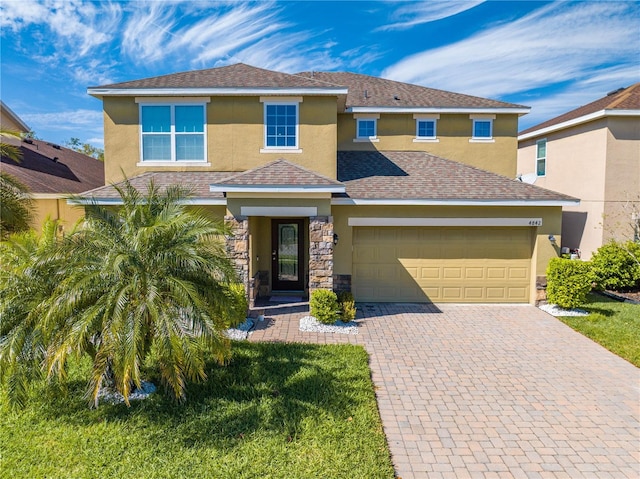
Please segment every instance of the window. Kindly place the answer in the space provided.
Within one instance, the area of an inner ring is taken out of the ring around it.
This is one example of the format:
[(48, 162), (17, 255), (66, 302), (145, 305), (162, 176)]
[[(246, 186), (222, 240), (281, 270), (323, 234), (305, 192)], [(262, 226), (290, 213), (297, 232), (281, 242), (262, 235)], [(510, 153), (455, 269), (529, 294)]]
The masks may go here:
[(416, 133), (416, 137), (419, 139), (436, 139), (436, 120), (430, 119), (424, 119), (422, 120), (417, 120)]
[(488, 119), (473, 119), (473, 139), (492, 139), (492, 120)]
[(162, 105), (156, 104), (140, 104), (141, 140), (141, 157), (143, 162), (175, 162), (179, 161), (198, 162), (205, 162), (205, 135), (204, 131), (205, 117), (205, 106), (200, 104), (196, 105), (190, 104)]
[(537, 176), (546, 176), (546, 139), (536, 141), (536, 172)]
[(377, 119), (366, 119), (359, 118), (357, 121), (357, 139), (376, 139)]
[(265, 103), (265, 149), (298, 149), (298, 103)]

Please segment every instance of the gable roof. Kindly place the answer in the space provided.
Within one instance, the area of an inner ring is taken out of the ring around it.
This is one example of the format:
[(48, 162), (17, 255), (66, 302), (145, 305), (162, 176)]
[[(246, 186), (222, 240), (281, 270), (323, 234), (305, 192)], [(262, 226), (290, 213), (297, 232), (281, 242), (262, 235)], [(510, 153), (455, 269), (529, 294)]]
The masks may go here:
[(104, 165), (102, 161), (67, 148), (40, 140), (32, 140), (28, 139), (23, 141), (7, 139), (7, 143), (14, 144), (20, 148), (23, 157), (19, 163), (5, 157), (1, 157), (1, 169), (19, 180), (34, 194), (49, 194), (62, 197), (71, 194), (77, 194), (104, 185)]
[(300, 72), (298, 76), (309, 78), (348, 87), (346, 102), (347, 111), (356, 112), (364, 107), (403, 108), (414, 107), (418, 108), (451, 109), (458, 109), (462, 108), (467, 110), (488, 109), (515, 109), (514, 113), (525, 113), (529, 111), (528, 107), (509, 103), (415, 85), (362, 74), (346, 72)]
[(424, 152), (388, 151), (340, 151), (338, 155), (338, 179), (346, 185), (346, 193), (337, 204), (366, 203), (370, 201), (380, 204), (409, 204), (416, 201), (426, 204), (480, 204), (484, 203), (527, 204), (574, 204), (579, 201), (573, 197), (541, 188), (454, 161), (434, 156)]
[(518, 139), (522, 140), (543, 134), (590, 121), (606, 116), (624, 116), (629, 115), (636, 116), (640, 116), (640, 82), (625, 88), (621, 88), (610, 93), (603, 97), (546, 121), (526, 129), (520, 132)]
[[(8, 118), (9, 122), (15, 124), (18, 128), (20, 132), (26, 133), (30, 131), (30, 127), (5, 103), (0, 99), (0, 118), (4, 118), (5, 116)], [(3, 124), (4, 129), (10, 125)]]
[(318, 80), (255, 67), (240, 63), (221, 67), (183, 72), (154, 77), (99, 86), (88, 88), (88, 94), (99, 97), (106, 95), (159, 94), (185, 93), (198, 94), (240, 94), (249, 92), (266, 93), (280, 90), (284, 93), (311, 92), (318, 94), (346, 94), (345, 88)]
[(282, 159), (279, 159), (268, 164), (228, 177), (217, 183), (211, 185), (211, 192), (222, 191), (226, 192), (233, 191), (253, 191), (257, 190), (274, 192), (279, 190), (284, 192), (293, 190), (300, 191), (307, 190), (329, 192), (344, 192), (344, 185), (338, 181), (329, 178)]

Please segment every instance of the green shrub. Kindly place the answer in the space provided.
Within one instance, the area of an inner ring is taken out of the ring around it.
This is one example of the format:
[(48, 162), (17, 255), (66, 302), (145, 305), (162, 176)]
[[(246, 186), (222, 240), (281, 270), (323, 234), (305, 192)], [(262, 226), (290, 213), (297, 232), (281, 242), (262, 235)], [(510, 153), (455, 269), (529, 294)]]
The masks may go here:
[(622, 244), (613, 241), (600, 247), (593, 256), (591, 261), (597, 289), (605, 290), (608, 289), (618, 291), (631, 289), (640, 285), (640, 244), (635, 243), (630, 241), (626, 243)]
[(248, 309), (248, 302), (246, 292), (243, 284), (239, 283), (230, 283), (226, 291), (226, 295), (232, 300), (227, 302), (227, 307), (222, 312), (224, 316), (226, 325), (227, 327), (232, 328), (237, 326), (246, 320)]
[(323, 324), (332, 324), (336, 322), (340, 314), (340, 308), (337, 299), (337, 295), (332, 291), (324, 289), (317, 289), (311, 294), (310, 303), (310, 314)]
[(549, 302), (568, 309), (574, 308), (584, 303), (587, 295), (591, 289), (593, 278), (590, 263), (576, 260), (569, 260), (561, 258), (554, 258), (550, 261), (547, 271), (547, 298)]
[(340, 306), (341, 312), (341, 320), (344, 322), (348, 322), (354, 320), (356, 316), (356, 311), (355, 300), (351, 292), (341, 292), (338, 296), (338, 301)]

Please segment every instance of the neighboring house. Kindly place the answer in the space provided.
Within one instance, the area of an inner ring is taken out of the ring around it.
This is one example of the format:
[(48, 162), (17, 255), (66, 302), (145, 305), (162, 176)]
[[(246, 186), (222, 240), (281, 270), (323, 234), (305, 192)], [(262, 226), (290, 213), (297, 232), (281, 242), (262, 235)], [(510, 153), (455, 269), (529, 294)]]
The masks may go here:
[(19, 133), (26, 133), (30, 131), (30, 127), (1, 100), (0, 101), (0, 125), (3, 130), (8, 130), (13, 131)]
[[(310, 72), (293, 75), (238, 64), (224, 67), (175, 74), (90, 88), (88, 93), (103, 100), (105, 137), (105, 169), (107, 182), (121, 182), (123, 173), (141, 190), (152, 179), (160, 186), (178, 183), (194, 188), (193, 202), (214, 217), (225, 219), (235, 231), (226, 244), (251, 297), (281, 292), (305, 293), (317, 289), (352, 290), (357, 301), (534, 302), (537, 277), (545, 274), (547, 262), (559, 252), (548, 236), (560, 236), (562, 206), (578, 204), (575, 198), (515, 181), (518, 116), (529, 112), (527, 107), (355, 74)], [(84, 194), (103, 204), (118, 204), (118, 195), (111, 185)]]
[(603, 244), (612, 239), (624, 240), (638, 239), (637, 227), (633, 226), (640, 208), (640, 82), (631, 86), (614, 91), (602, 98), (521, 132), (518, 137), (518, 172), (536, 180), (535, 185), (581, 198), (580, 205), (565, 207), (563, 215), (562, 246), (580, 250), (582, 258), (587, 259)]
[(85, 214), (83, 208), (68, 204), (66, 198), (70, 195), (74, 195), (104, 185), (104, 164), (98, 160), (83, 154), (45, 141), (25, 138), (22, 141), (4, 138), (3, 141), (19, 146), (23, 158), (18, 163), (2, 156), (0, 166), (2, 171), (11, 175), (29, 188), (35, 209), (32, 223), (35, 228), (39, 228), (47, 217), (60, 220), (63, 226), (71, 226)]

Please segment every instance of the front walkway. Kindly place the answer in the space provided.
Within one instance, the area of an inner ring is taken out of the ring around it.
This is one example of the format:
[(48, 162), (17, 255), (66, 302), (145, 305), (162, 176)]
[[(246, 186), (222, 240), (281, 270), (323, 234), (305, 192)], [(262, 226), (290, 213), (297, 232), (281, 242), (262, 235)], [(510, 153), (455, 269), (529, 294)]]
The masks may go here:
[(397, 476), (405, 479), (426, 477), (531, 478), (639, 478), (640, 474), (640, 370), (574, 331), (547, 314), (531, 306), (359, 304), (358, 318), (360, 326), (359, 335), (308, 333), (298, 332), (298, 319), (306, 314), (306, 307), (265, 309), (265, 319), (250, 336), (251, 341), (275, 341), (361, 344), (367, 349), (380, 412)]

